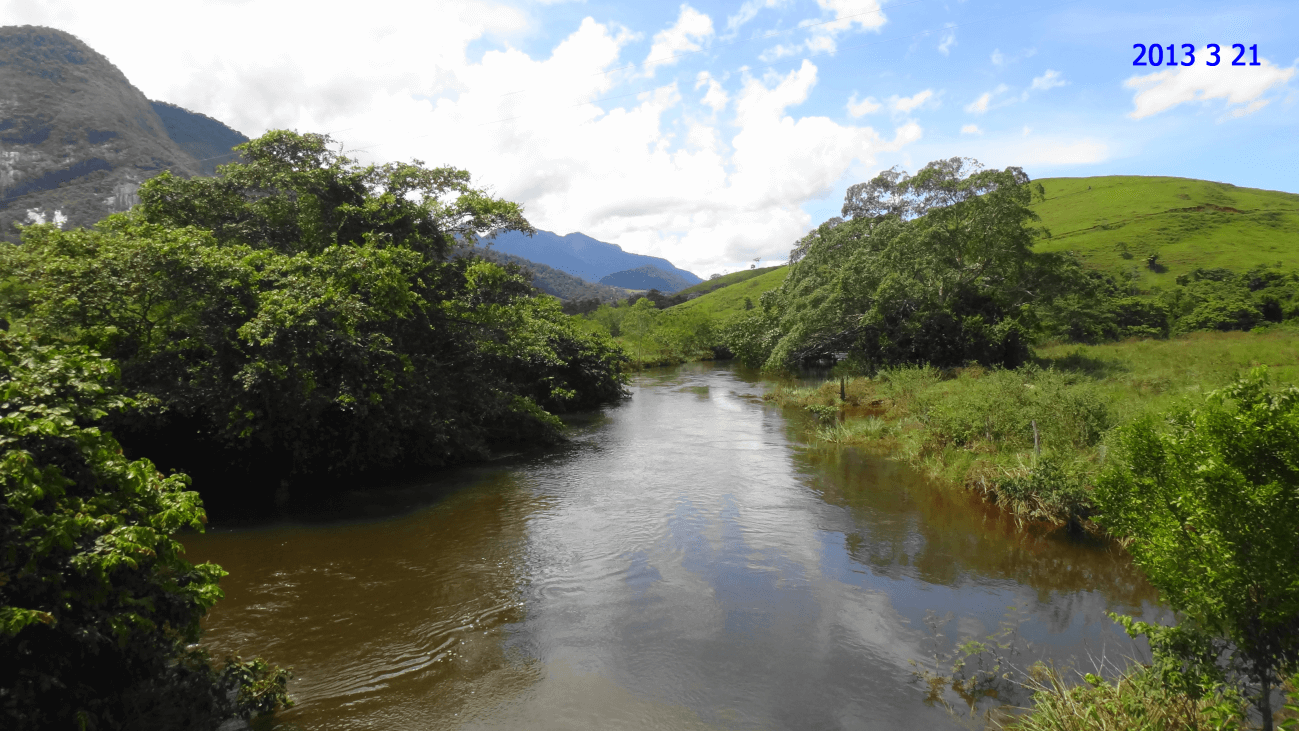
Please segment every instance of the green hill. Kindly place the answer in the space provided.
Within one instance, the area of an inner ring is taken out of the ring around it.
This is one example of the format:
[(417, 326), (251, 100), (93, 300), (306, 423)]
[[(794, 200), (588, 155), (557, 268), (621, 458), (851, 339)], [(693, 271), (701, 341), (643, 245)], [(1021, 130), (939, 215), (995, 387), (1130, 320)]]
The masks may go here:
[[(1279, 266), (1285, 270), (1299, 269), (1299, 195), (1185, 178), (1130, 176), (1106, 176), (1081, 178), (1046, 178), (1037, 181), (1045, 188), (1046, 200), (1032, 204), (1053, 238), (1038, 240), (1037, 251), (1074, 251), (1091, 267), (1114, 271), (1138, 270), (1144, 287), (1171, 284), (1176, 276), (1198, 268), (1225, 267), (1239, 272), (1260, 265)], [(1155, 271), (1145, 266), (1148, 255), (1159, 254)]]
[(754, 278), (775, 270), (785, 265), (773, 266), (739, 271), (702, 282), (676, 292), (677, 295), (706, 294), (715, 290)]
[[(788, 266), (771, 267), (764, 273), (757, 276), (750, 276), (668, 309), (666, 312), (684, 312), (700, 308), (716, 319), (724, 319), (745, 310), (744, 301), (748, 296), (754, 307), (758, 306), (759, 298), (762, 293), (779, 287), (784, 280), (789, 270)], [(726, 277), (737, 277), (741, 274), (752, 274), (753, 270), (731, 274)], [(705, 284), (713, 284), (727, 278), (721, 278), (695, 286), (701, 287)]]

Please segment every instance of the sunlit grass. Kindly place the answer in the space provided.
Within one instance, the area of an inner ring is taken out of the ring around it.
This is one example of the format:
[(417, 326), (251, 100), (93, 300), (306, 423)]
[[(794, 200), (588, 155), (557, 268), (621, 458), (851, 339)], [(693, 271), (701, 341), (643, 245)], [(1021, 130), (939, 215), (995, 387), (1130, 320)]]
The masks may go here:
[(1299, 330), (1276, 326), (1263, 332), (1196, 333), (1176, 339), (1133, 341), (1091, 346), (1061, 345), (1039, 348), (1037, 362), (1015, 371), (971, 367), (946, 371), (920, 366), (890, 369), (871, 377), (847, 378), (840, 399), (840, 381), (834, 378), (814, 387), (781, 385), (766, 396), (780, 405), (809, 409), (821, 417), (811, 433), (816, 440), (880, 450), (918, 466), (936, 478), (972, 489), (1023, 519), (1091, 527), (1090, 483), (1105, 463), (1107, 432), (1147, 412), (1161, 413), (1178, 403), (1202, 399), (1206, 392), (1226, 384), (1255, 366), (1266, 365), (1276, 379), (1290, 384), (1299, 381)]

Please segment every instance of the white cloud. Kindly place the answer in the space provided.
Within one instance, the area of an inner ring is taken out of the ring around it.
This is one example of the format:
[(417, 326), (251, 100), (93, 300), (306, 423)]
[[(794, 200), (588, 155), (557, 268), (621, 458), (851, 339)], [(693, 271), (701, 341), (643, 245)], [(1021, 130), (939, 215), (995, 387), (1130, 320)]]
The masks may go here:
[(876, 112), (883, 106), (872, 97), (867, 97), (859, 102), (855, 92), (847, 103), (848, 114), (854, 118), (858, 118)]
[(714, 30), (711, 18), (683, 3), (677, 21), (671, 28), (661, 31), (654, 36), (653, 43), (644, 63), (644, 75), (653, 76), (656, 69), (662, 66), (676, 64), (680, 54), (701, 50), (700, 41), (713, 36)]
[(966, 124), (961, 127), (960, 132), (961, 134), (982, 135), (983, 131), (975, 124)]
[(1182, 67), (1129, 78), (1124, 83), (1124, 87), (1136, 90), (1133, 100), (1134, 110), (1128, 115), (1134, 119), (1140, 119), (1160, 113), (1184, 103), (1223, 99), (1232, 117), (1238, 117), (1253, 113), (1267, 105), (1269, 100), (1261, 97), (1273, 87), (1284, 87), (1295, 74), (1298, 64), (1284, 69), (1263, 58), (1261, 66), (1226, 69), (1201, 65)]
[(954, 30), (948, 30), (943, 37), (940, 43), (937, 47), (937, 50), (945, 56), (949, 55), (951, 47), (956, 45), (955, 33)]
[(764, 9), (775, 8), (789, 4), (790, 0), (746, 0), (735, 14), (727, 18), (727, 31), (733, 33), (742, 25), (750, 21), (757, 16), (760, 11)]
[(872, 30), (878, 31), (887, 21), (879, 0), (817, 0), (818, 7), (832, 14), (832, 18), (810, 20), (804, 23), (810, 30), (810, 35), (805, 42), (781, 44), (762, 53), (759, 58), (767, 63), (786, 56), (795, 55), (800, 52), (833, 54), (837, 49), (836, 37), (841, 34), (854, 31), (861, 32)]
[(1032, 80), (1031, 89), (1037, 91), (1044, 91), (1064, 85), (1068, 83), (1062, 79), (1060, 73), (1048, 68), (1043, 75)]
[(703, 104), (711, 108), (715, 113), (723, 110), (729, 102), (730, 97), (717, 79), (713, 78), (707, 71), (701, 71), (697, 76), (695, 88), (697, 90), (705, 85), (709, 88), (701, 100)]
[(868, 0), (864, 3), (860, 0), (817, 0), (817, 4), (824, 11), (831, 11), (834, 15), (834, 22), (824, 24), (816, 27), (818, 33), (836, 34), (855, 29), (860, 31), (879, 30), (886, 22), (879, 0)]
[(1005, 84), (1001, 84), (992, 90), (981, 95), (974, 101), (965, 107), (965, 111), (976, 114), (980, 114), (984, 113), (990, 109), (994, 98), (1008, 90), (1008, 88)]
[(899, 113), (906, 114), (923, 105), (935, 95), (932, 90), (926, 89), (910, 97), (899, 97), (895, 95), (890, 97), (889, 102), (890, 108)]
[[(154, 48), (138, 40), (174, 31), (174, 8), (162, 0), (140, 0), (128, 16), (111, 4), (66, 0), (4, 5), (6, 22), (47, 22), (70, 31), (110, 59), (144, 93), (212, 116), (255, 138), (272, 127), (338, 133), (336, 138), (365, 163), (419, 159), (432, 166), (449, 165), (470, 170), (475, 183), (522, 204), (533, 225), (562, 233), (579, 231), (705, 274), (758, 256), (779, 260), (812, 223), (803, 205), (827, 196), (848, 170), (876, 165), (876, 155), (904, 150), (924, 135), (915, 121), (880, 130), (797, 111), (818, 81), (817, 67), (807, 61), (789, 74), (687, 77), (681, 84), (623, 97), (648, 83), (596, 72), (626, 66), (625, 51), (638, 34), (626, 28), (588, 18), (540, 52), (524, 52), (513, 40), (536, 29), (526, 12), (477, 0), (408, 6), (395, 0), (373, 0), (368, 12), (340, 23), (337, 13), (300, 14), (291, 6), (267, 3), (254, 26), (222, 6), (196, 6), (186, 17), (206, 31), (160, 65)], [(687, 7), (652, 45), (679, 50), (708, 41), (712, 21)], [(881, 102), (853, 98), (856, 109)], [(282, 35), (284, 26), (297, 29), (290, 39)]]
[(998, 49), (994, 49), (990, 57), (991, 63), (995, 66), (1006, 66), (1034, 56), (1036, 53), (1036, 48), (1027, 48), (1016, 54), (1008, 55), (1002, 52)]

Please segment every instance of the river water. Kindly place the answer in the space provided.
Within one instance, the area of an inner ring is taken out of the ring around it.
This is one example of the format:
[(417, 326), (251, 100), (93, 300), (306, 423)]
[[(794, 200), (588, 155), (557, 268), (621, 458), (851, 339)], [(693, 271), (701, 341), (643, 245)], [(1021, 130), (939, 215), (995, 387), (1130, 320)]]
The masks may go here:
[(185, 538), (190, 560), (219, 562), (230, 574), (221, 584), (227, 595), (205, 620), (205, 642), (216, 654), (260, 655), (296, 669), (291, 691), (299, 704), (276, 721), (280, 729), (959, 729), (945, 711), (926, 706), (908, 661), (924, 662), (934, 645), (925, 613), (952, 613), (946, 637), (990, 634), (1016, 606), (1030, 657), (1116, 656), (1135, 651), (1104, 611), (1166, 619), (1153, 591), (1123, 555), (1110, 546), (1057, 534), (1027, 533), (960, 490), (933, 485), (899, 463), (855, 451), (807, 445), (801, 419), (760, 400), (768, 383), (724, 365), (696, 364), (636, 376), (630, 400), (572, 419), (574, 442), (563, 447), (343, 496), (325, 507), (256, 524), (231, 524), (215, 519), (207, 534)]

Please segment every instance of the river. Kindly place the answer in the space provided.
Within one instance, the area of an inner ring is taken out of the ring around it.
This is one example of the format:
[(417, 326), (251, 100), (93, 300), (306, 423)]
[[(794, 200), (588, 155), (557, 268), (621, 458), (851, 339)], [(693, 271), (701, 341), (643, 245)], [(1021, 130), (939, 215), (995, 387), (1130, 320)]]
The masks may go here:
[(185, 537), (189, 560), (218, 562), (231, 574), (220, 582), (227, 595), (205, 619), (205, 643), (216, 654), (259, 655), (296, 669), (291, 691), (299, 705), (278, 717), (279, 729), (960, 729), (944, 710), (927, 707), (908, 661), (924, 662), (933, 645), (925, 613), (953, 613), (946, 637), (989, 634), (1016, 606), (1031, 653), (1059, 659), (1135, 651), (1104, 611), (1167, 619), (1153, 591), (1122, 553), (1104, 543), (1016, 529), (1014, 523), (960, 490), (933, 485), (900, 463), (852, 450), (807, 445), (800, 414), (787, 414), (760, 399), (770, 384), (725, 365), (695, 364), (637, 375), (624, 402), (572, 418), (573, 443), (398, 485), (378, 486), (256, 524), (215, 520), (206, 534)]

